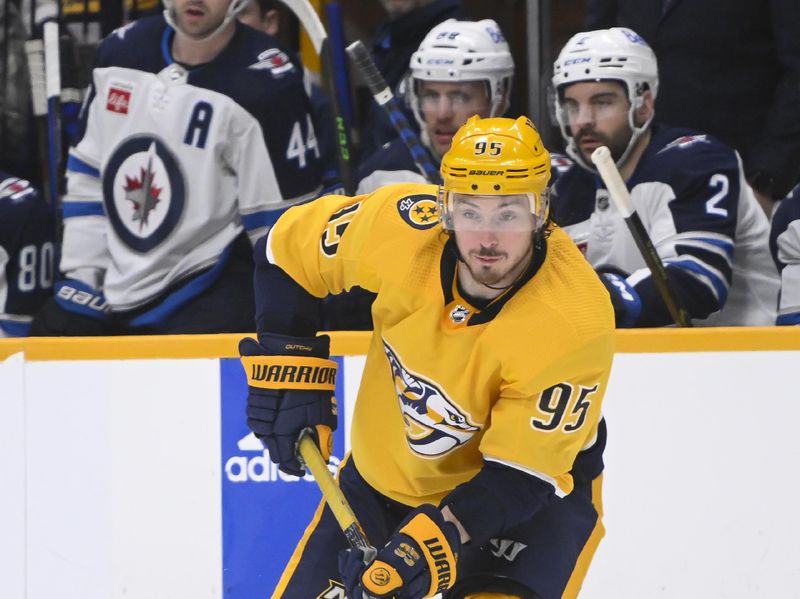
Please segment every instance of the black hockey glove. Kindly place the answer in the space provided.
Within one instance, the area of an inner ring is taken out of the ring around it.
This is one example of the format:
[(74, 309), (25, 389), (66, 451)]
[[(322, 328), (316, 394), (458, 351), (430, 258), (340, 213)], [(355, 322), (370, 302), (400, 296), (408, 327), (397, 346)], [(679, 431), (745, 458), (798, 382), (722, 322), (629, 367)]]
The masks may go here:
[(615, 314), (615, 323), (617, 328), (629, 328), (634, 327), (642, 311), (642, 305), (640, 297), (634, 287), (629, 284), (625, 278), (615, 273), (605, 272), (601, 272), (597, 274), (609, 293)]
[(359, 549), (343, 550), (339, 555), (339, 569), (345, 585), (347, 597), (362, 599), (393, 597), (397, 599), (421, 599), (444, 591), (452, 587), (456, 580), (456, 565), (460, 548), (460, 536), (455, 525), (445, 520), (440, 510), (433, 505), (423, 504), (407, 516), (386, 544), (369, 563), (364, 563), (363, 551)]
[(110, 309), (101, 291), (96, 290), (83, 282), (71, 279), (66, 279), (54, 283), (54, 295), (45, 302), (35, 315), (29, 332), (29, 336), (94, 336), (119, 334), (114, 321), (110, 313)]
[(337, 410), (334, 395), (337, 363), (329, 358), (330, 337), (324, 335), (312, 338), (301, 338), (270, 334), (261, 334), (258, 342), (251, 338), (242, 339), (239, 344), (239, 350), (248, 381), (247, 416), (248, 425), (258, 438), (265, 442), (272, 460), (287, 474), (303, 476), (305, 471), (297, 455), (297, 445), (301, 432), (308, 428), (314, 437), (326, 462), (331, 455), (332, 433), (337, 427)]

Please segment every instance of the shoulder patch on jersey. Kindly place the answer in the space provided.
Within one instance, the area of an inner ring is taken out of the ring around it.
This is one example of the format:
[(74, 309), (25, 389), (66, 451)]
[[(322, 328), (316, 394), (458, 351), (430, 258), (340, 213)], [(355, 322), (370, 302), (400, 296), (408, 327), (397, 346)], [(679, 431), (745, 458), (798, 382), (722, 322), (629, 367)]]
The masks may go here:
[(406, 440), (411, 450), (420, 457), (439, 457), (470, 441), (481, 428), (483, 424), (472, 422), (471, 416), (454, 403), (436, 383), (410, 371), (401, 362), (400, 358), (391, 346), (383, 339), (384, 350), (392, 370), (395, 389), (406, 426)]
[(114, 30), (112, 34), (119, 38), (120, 40), (124, 40), (127, 32), (133, 27), (134, 27), (137, 21), (133, 21), (125, 25)]
[(551, 153), (550, 158), (551, 168), (561, 174), (565, 173), (574, 164), (572, 160), (565, 156), (561, 154)]
[(271, 48), (260, 53), (257, 57), (257, 62), (246, 68), (253, 70), (269, 70), (273, 76), (276, 76), (294, 69), (294, 65), (291, 61), (286, 53), (277, 48)]
[(35, 192), (35, 190), (27, 180), (14, 177), (10, 177), (0, 182), (0, 201), (7, 198), (14, 202), (19, 202), (27, 196)]
[(109, 84), (106, 102), (106, 110), (121, 114), (128, 114), (132, 94), (135, 86), (132, 82), (120, 80), (112, 80)]
[(679, 137), (663, 147), (663, 148), (656, 153), (660, 154), (670, 149), (674, 148), (683, 149), (699, 143), (711, 143), (706, 134), (702, 134), (700, 135), (688, 135)]
[(425, 194), (421, 194), (402, 197), (397, 203), (398, 212), (405, 222), (414, 228), (422, 230), (429, 229), (439, 223), (439, 217), (438, 202), (436, 196)]

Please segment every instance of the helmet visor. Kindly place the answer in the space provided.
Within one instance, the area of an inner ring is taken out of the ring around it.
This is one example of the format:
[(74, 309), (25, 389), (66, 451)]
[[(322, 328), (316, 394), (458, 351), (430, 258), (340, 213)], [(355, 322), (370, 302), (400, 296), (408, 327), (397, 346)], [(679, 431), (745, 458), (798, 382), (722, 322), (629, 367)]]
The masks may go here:
[(536, 197), (533, 193), (506, 195), (476, 195), (453, 192), (446, 194), (446, 223), (450, 229), (456, 232), (462, 231), (466, 232), (475, 231), (502, 233), (530, 232), (538, 229), (540, 223), (535, 215)]

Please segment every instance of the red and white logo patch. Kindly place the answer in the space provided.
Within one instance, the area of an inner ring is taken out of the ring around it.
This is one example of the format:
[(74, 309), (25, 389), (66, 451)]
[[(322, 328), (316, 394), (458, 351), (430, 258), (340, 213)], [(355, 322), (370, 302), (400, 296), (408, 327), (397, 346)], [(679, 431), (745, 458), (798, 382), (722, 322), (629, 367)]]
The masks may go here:
[(132, 92), (131, 86), (121, 83), (113, 82), (109, 87), (106, 108), (109, 111), (121, 114), (128, 114)]

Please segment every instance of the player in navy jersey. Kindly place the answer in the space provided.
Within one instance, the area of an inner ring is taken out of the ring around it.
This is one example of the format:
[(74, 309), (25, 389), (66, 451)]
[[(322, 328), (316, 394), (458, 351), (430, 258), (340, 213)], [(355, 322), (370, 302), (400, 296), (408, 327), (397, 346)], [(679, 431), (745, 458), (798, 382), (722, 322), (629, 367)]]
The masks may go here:
[(36, 189), (27, 181), (0, 171), (0, 338), (23, 336), (28, 333), (33, 314), (53, 291), (54, 231), (52, 213), (50, 208)]
[(245, 331), (252, 326), (253, 303), (251, 246), (287, 207), (319, 193), (322, 167), (316, 133), (300, 70), (274, 38), (238, 23), (235, 17), (248, 0), (175, 0), (165, 2), (164, 15), (141, 19), (118, 30), (104, 40), (97, 53), (91, 89), (83, 111), (80, 141), (70, 151), (67, 168), (67, 192), (64, 198), (64, 234), (61, 270), (66, 277), (56, 285), (56, 294), (33, 324), (35, 334), (179, 333)]
[(776, 324), (781, 325), (800, 325), (800, 185), (797, 185), (779, 205), (773, 217), (770, 238), (770, 247), (773, 258), (781, 274), (781, 286)]
[[(496, 22), (490, 19), (475, 22), (450, 19), (438, 25), (430, 31), (411, 58), (409, 79), (406, 83), (406, 95), (421, 132), (421, 140), (434, 164), (438, 165), (442, 156), (449, 149), (453, 134), (475, 113), (483, 118), (503, 115), (507, 111), (514, 70), (514, 63), (507, 43)], [(364, 160), (359, 168), (357, 193), (368, 193), (386, 184), (402, 182), (426, 182), (425, 178), (420, 174), (408, 149), (398, 137)]]
[(568, 154), (576, 163), (565, 167), (565, 158), (556, 158), (552, 205), (554, 220), (572, 236), (606, 284), (615, 307), (617, 326), (663, 326), (673, 321), (632, 237), (591, 162), (591, 153), (602, 144), (608, 147), (630, 191), (633, 202), (665, 266), (674, 291), (696, 325), (766, 325), (774, 323), (779, 278), (767, 250), (768, 222), (745, 179), (738, 153), (707, 134), (654, 125), (654, 101), (659, 87), (655, 54), (635, 32), (621, 27), (577, 34), (568, 41), (555, 62), (553, 82), (556, 93), (557, 116)]

